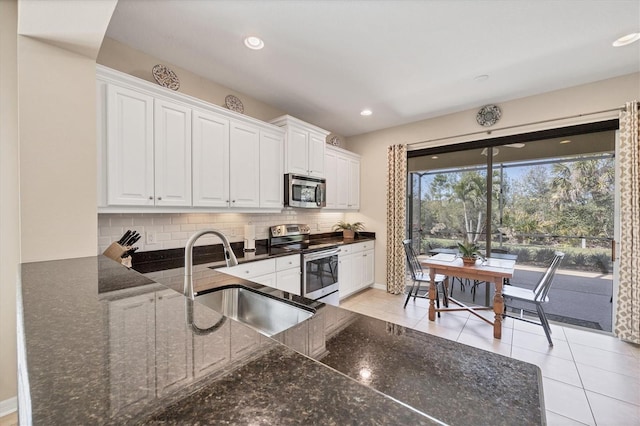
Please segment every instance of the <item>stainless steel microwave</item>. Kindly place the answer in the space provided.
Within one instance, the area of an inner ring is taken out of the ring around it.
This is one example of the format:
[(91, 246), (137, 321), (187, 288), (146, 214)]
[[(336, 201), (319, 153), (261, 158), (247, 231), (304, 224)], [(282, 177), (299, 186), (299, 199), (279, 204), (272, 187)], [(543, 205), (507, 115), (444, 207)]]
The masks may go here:
[(321, 178), (315, 178), (291, 174), (285, 174), (285, 183), (284, 204), (289, 207), (308, 208), (320, 208), (326, 206), (326, 180)]

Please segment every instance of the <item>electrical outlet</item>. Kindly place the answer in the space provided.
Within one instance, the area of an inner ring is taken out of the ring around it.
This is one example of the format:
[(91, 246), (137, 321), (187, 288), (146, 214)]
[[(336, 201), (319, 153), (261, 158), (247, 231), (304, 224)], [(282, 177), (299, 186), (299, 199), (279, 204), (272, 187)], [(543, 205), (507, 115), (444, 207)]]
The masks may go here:
[(156, 242), (156, 232), (154, 231), (147, 231), (146, 234), (146, 244), (155, 244)]

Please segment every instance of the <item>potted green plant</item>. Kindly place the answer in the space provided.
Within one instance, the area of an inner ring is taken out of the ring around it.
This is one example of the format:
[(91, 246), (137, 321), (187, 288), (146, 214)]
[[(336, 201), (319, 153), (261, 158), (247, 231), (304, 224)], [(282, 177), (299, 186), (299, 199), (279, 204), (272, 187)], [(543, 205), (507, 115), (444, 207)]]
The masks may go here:
[(475, 264), (477, 258), (480, 256), (479, 247), (477, 244), (471, 241), (466, 240), (461, 243), (457, 243), (460, 254), (463, 261), (463, 264), (467, 266)]
[(343, 221), (341, 221), (336, 224), (332, 227), (334, 232), (339, 231), (343, 231), (343, 239), (354, 239), (355, 233), (364, 230), (364, 224), (361, 222), (348, 223)]

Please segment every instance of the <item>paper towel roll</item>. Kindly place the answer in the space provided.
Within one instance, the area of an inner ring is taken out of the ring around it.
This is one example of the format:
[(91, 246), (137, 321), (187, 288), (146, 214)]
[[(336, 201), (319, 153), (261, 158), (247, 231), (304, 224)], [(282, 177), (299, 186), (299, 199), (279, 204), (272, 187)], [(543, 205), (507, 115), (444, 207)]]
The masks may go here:
[(244, 228), (244, 250), (255, 250), (255, 225), (245, 225)]

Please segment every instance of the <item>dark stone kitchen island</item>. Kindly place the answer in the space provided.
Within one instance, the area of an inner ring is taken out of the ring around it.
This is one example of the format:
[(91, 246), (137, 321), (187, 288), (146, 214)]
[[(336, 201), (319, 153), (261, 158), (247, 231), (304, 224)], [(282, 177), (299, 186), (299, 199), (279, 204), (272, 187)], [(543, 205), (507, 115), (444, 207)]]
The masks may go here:
[(22, 265), (20, 345), (26, 355), (19, 356), (19, 408), (21, 423), (38, 425), (81, 424), (469, 424), (545, 424), (540, 370), (535, 366), (399, 326), (274, 290), (208, 268), (206, 264), (194, 269), (195, 291), (238, 283), (316, 308), (315, 316), (271, 338), (196, 303), (191, 304), (198, 327), (211, 329), (208, 334), (199, 333), (185, 321), (190, 302), (181, 295), (181, 268), (154, 274), (153, 280), (101, 256)]

